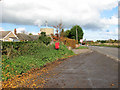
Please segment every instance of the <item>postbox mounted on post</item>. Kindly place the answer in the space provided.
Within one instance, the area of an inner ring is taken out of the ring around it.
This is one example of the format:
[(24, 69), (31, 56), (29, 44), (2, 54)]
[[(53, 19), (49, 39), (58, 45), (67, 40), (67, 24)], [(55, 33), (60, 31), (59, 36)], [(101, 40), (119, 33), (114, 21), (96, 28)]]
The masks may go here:
[(56, 42), (55, 45), (55, 49), (59, 49), (59, 42)]

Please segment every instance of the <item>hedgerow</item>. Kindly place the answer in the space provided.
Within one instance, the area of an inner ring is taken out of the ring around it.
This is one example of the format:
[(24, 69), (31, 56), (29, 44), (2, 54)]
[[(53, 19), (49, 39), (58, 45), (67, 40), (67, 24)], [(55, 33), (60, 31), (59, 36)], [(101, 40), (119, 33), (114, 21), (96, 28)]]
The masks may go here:
[[(52, 62), (60, 58), (66, 57), (70, 55), (74, 55), (74, 53), (72, 51), (68, 50), (66, 46), (61, 43), (60, 44), (60, 48), (59, 50), (55, 50), (54, 45), (54, 44), (46, 46), (45, 44), (38, 42), (15, 42), (17, 43), (12, 42), (10, 43), (3, 43), (3, 47), (5, 51), (5, 47), (6, 49), (8, 45), (10, 49), (11, 45), (12, 47), (11, 54), (9, 58), (8, 59), (7, 54), (4, 53), (2, 59), (2, 71), (3, 71), (2, 75), (2, 79), (3, 81), (15, 76), (16, 75), (21, 75), (22, 73), (26, 73), (28, 71), (33, 68), (39, 68), (46, 64), (47, 63)], [(5, 45), (7, 46), (4, 46)]]
[(76, 46), (76, 40), (75, 39), (71, 39), (64, 37), (63, 36), (60, 40), (67, 46), (69, 46), (73, 48), (77, 47)]

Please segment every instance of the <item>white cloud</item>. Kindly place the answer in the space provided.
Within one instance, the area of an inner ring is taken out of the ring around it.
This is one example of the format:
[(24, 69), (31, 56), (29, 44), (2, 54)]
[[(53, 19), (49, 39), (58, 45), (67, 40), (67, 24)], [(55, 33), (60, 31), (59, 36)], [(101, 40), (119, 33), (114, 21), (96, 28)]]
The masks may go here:
[(18, 34), (19, 33), (23, 33), (24, 32), (26, 34), (32, 33), (34, 35), (38, 35), (39, 32), (31, 32), (27, 31), (25, 27), (19, 27), (21, 28), (16, 28)]
[(1, 27), (0, 26), (0, 31), (4, 31), (5, 30)]
[(112, 18), (106, 19), (107, 18), (101, 19), (101, 22), (107, 25), (118, 25), (118, 18), (114, 16), (110, 17)]
[(31, 33), (34, 35), (38, 35), (38, 33), (34, 32), (28, 32)]
[(17, 33), (21, 33), (21, 32), (25, 31), (25, 28), (17, 28), (16, 27)]
[(114, 36), (118, 36), (119, 32), (118, 33), (118, 28), (115, 28), (115, 29), (107, 31), (105, 30), (101, 32), (101, 34)]
[(23, 33), (28, 34), (28, 31), (27, 33), (26, 28), (22, 27), (18, 28), (16, 28), (17, 33)]
[(116, 21), (117, 20), (114, 16), (110, 19), (101, 19), (100, 16), (101, 11), (106, 10), (110, 10), (115, 7), (117, 6), (118, 2), (117, 0), (103, 0), (105, 1), (97, 0), (4, 0), (3, 15), (3, 22), (19, 24), (37, 25), (40, 26), (44, 24), (46, 19), (48, 21), (48, 25), (54, 25), (60, 22), (61, 18), (62, 20), (62, 21), (66, 28), (72, 25), (78, 24), (87, 29), (101, 29), (106, 27), (106, 25), (117, 24)]

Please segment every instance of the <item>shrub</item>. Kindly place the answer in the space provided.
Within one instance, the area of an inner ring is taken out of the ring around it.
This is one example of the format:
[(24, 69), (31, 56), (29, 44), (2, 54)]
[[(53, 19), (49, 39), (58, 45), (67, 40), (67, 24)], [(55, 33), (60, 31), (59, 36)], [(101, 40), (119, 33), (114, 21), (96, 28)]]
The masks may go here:
[(51, 40), (51, 38), (46, 36), (40, 36), (39, 39), (41, 41), (45, 44), (47, 45), (50, 44)]
[(51, 38), (46, 36), (46, 32), (41, 32), (41, 37), (40, 35), (39, 40), (43, 42), (43, 43), (47, 45), (50, 44), (51, 40)]
[(46, 32), (41, 32), (41, 36), (46, 36)]
[(71, 47), (74, 48), (76, 47), (76, 40), (75, 39), (71, 39), (62, 37), (60, 40), (66, 45)]

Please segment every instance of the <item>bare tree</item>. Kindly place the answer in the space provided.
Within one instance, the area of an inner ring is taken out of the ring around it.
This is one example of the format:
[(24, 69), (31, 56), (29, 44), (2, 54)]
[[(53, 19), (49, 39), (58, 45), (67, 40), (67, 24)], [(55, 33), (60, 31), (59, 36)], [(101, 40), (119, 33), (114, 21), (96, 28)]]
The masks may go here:
[(27, 31), (23, 30), (20, 32), (24, 34), (29, 34)]
[(25, 30), (24, 30), (22, 31), (20, 32), (24, 34), (25, 34)]
[(61, 37), (60, 32), (62, 31), (63, 27), (63, 25), (61, 21), (58, 25), (52, 27), (56, 28), (56, 31), (59, 39), (60, 39), (60, 35)]

